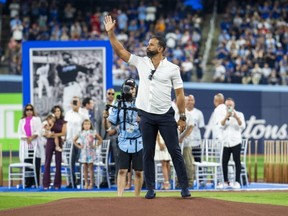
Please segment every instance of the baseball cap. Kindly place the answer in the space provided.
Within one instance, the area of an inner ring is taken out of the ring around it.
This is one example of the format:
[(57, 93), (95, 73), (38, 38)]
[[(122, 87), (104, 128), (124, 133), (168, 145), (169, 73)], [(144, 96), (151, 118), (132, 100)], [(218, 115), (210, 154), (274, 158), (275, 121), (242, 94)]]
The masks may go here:
[(124, 83), (124, 85), (128, 85), (134, 88), (136, 87), (136, 83), (134, 79), (127, 79)]

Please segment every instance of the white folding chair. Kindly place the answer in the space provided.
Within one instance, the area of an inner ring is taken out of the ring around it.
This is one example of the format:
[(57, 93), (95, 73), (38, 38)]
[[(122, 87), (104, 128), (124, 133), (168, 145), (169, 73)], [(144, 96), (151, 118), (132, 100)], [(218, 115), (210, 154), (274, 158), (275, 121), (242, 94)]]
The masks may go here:
[[(155, 165), (155, 189), (161, 189), (161, 185), (164, 181), (164, 178), (162, 170), (162, 166), (161, 161), (156, 160), (154, 161)], [(170, 178), (172, 181), (172, 189), (175, 189), (176, 185), (176, 174), (172, 161), (170, 163), (170, 170), (171, 170), (170, 174)]]
[[(161, 187), (161, 183), (165, 182), (164, 181), (163, 173), (162, 170), (162, 166), (161, 161), (156, 160), (154, 161), (155, 167), (155, 187), (156, 189), (160, 189)], [(170, 178), (172, 181), (172, 189), (175, 189), (176, 187), (176, 173), (172, 160), (170, 162), (170, 170), (171, 170), (170, 174)], [(183, 156), (183, 151), (184, 147), (183, 143), (180, 143), (181, 153)]]
[(202, 142), (201, 151), (201, 162), (194, 162), (195, 167), (196, 185), (196, 189), (199, 189), (201, 182), (202, 181), (207, 183), (209, 182), (213, 183), (213, 186), (215, 190), (218, 182), (218, 181), (222, 182), (223, 178), (221, 177), (222, 173), (222, 159), (223, 147), (222, 142), (220, 142), (210, 139), (206, 139)]
[(98, 158), (94, 164), (95, 167), (94, 172), (95, 180), (97, 180), (96, 182), (97, 188), (100, 188), (101, 179), (102, 181), (101, 177), (106, 176), (106, 179), (108, 184), (108, 188), (111, 188), (111, 185), (109, 173), (109, 156), (110, 140), (103, 140), (103, 141), (100, 147), (100, 151), (98, 151), (98, 155), (95, 156), (98, 157)]
[[(72, 150), (73, 144), (66, 142), (63, 145), (62, 151), (62, 155), (61, 172), (61, 176), (64, 176), (66, 180), (66, 183), (68, 186), (71, 181), (73, 185), (71, 170), (71, 162)], [(73, 186), (74, 188), (74, 185)]]
[[(106, 177), (108, 185), (108, 188), (111, 188), (111, 185), (109, 173), (109, 156), (110, 140), (103, 140), (102, 144), (96, 148), (95, 147), (96, 155), (96, 160), (94, 163), (94, 175), (95, 181), (97, 188), (100, 188), (100, 184), (104, 176)], [(83, 166), (82, 164), (81, 166), (81, 188), (83, 188), (84, 177)]]
[(24, 190), (25, 188), (25, 178), (30, 177), (34, 177), (36, 188), (38, 188), (38, 184), (36, 172), (36, 158), (37, 148), (37, 144), (34, 145), (30, 144), (32, 145), (25, 144), (25, 151), (29, 152), (28, 153), (26, 158), (25, 156), (25, 159), (31, 159), (32, 161), (32, 163), (22, 162), (24, 163), (13, 163), (9, 165), (9, 171), (8, 175), (9, 183), (9, 190), (11, 187), (13, 179), (14, 180), (21, 180), (23, 187)]

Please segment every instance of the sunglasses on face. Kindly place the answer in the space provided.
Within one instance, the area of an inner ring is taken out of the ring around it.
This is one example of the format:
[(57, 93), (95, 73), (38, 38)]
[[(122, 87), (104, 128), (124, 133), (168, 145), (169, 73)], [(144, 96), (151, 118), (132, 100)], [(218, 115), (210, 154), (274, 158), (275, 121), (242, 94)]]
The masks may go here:
[(33, 109), (31, 108), (27, 108), (26, 111), (33, 111)]
[(108, 92), (108, 95), (112, 95), (112, 97), (115, 93)]

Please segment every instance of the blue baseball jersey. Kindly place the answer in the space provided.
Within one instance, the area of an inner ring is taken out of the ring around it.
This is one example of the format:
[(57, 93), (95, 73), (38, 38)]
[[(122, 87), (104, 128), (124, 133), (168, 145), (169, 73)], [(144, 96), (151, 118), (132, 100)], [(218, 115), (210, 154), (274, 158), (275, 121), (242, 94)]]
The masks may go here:
[[(116, 127), (118, 134), (118, 145), (121, 150), (128, 153), (134, 153), (139, 152), (142, 148), (143, 150), (143, 143), (138, 120), (138, 114), (136, 110), (123, 109), (111, 108), (109, 114), (108, 120), (115, 126), (118, 126)], [(133, 102), (125, 102), (125, 106), (126, 107), (129, 108), (135, 108), (135, 103)], [(124, 121), (124, 112), (126, 112), (126, 120)], [(118, 102), (114, 105), (118, 107)], [(121, 101), (121, 108), (122, 107), (124, 107), (123, 105)], [(125, 126), (124, 128), (124, 123), (125, 121)]]

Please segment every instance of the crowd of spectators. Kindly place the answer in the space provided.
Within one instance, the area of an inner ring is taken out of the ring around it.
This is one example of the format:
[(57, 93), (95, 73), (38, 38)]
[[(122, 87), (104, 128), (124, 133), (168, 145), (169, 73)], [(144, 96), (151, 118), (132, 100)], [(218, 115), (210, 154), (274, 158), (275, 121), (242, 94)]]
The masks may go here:
[(288, 85), (288, 63), (287, 59), (288, 51), (288, 1), (271, 0), (261, 1), (263, 0), (249, 1), (234, 1), (230, 2), (222, 19), (220, 28), (219, 43), (216, 52), (214, 78), (214, 82), (228, 83), (259, 84), (284, 85)]
[[(167, 40), (167, 47), (166, 56), (172, 61), (180, 66), (183, 80), (186, 81), (191, 81), (192, 71), (197, 72), (197, 79), (202, 79), (201, 60), (198, 54), (201, 43), (201, 26), (202, 19), (198, 12), (193, 11), (180, 0), (172, 0), (173, 4), (162, 1), (152, 0), (126, 1), (119, 4), (119, 1), (107, 1), (107, 5), (103, 4), (96, 7), (91, 8), (89, 4), (85, 5), (82, 1), (76, 1), (42, 0), (38, 1), (34, 0), (12, 0), (7, 2), (7, 8), (10, 14), (10, 20), (11, 39), (9, 43), (10, 57), (10, 72), (13, 74), (21, 74), (21, 42), (25, 41), (44, 40), (58, 40), (62, 41), (71, 40), (107, 40), (107, 36), (104, 30), (103, 21), (104, 17), (109, 13), (117, 22), (117, 27), (116, 31), (119, 39), (129, 51), (138, 55), (142, 56), (146, 55), (146, 50), (142, 48), (143, 43), (147, 43), (150, 36), (156, 34), (165, 36)], [(115, 55), (113, 58), (113, 73), (114, 79), (139, 78), (135, 68), (130, 67)], [(107, 7), (110, 2), (115, 5)]]

